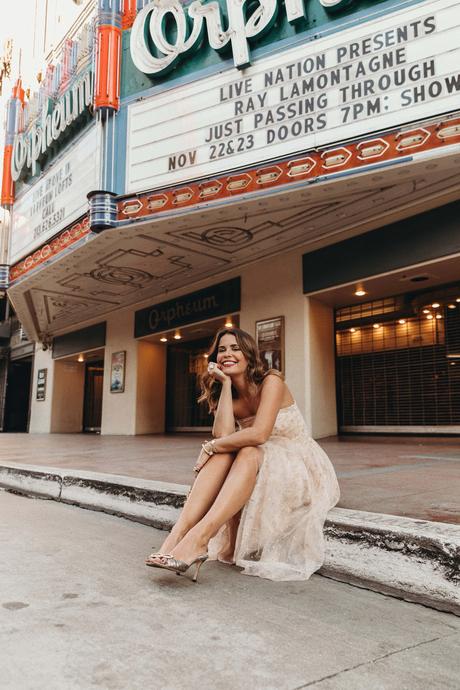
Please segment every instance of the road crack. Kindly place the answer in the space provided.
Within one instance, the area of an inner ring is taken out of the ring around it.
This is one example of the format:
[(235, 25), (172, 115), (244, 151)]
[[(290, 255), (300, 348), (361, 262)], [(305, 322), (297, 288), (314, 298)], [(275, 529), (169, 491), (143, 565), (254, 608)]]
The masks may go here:
[(351, 667), (343, 669), (335, 673), (323, 677), (309, 682), (300, 686), (296, 686), (293, 690), (303, 690), (306, 688), (314, 686), (318, 686), (324, 681), (332, 679), (344, 673), (372, 664), (376, 663), (387, 658), (403, 652), (411, 650), (424, 645), (450, 637), (450, 635), (438, 637), (399, 649), (387, 653), (370, 660), (363, 662)]

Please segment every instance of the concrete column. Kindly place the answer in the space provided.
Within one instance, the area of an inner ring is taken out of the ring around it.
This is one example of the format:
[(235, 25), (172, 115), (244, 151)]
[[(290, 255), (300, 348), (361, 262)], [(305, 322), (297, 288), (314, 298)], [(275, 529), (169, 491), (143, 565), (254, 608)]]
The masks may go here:
[(255, 336), (255, 321), (283, 315), (285, 319), (285, 369), (286, 381), (309, 427), (311, 426), (310, 396), (307, 392), (307, 305), (302, 290), (302, 267), (301, 256), (297, 253), (292, 253), (264, 261), (241, 272), (242, 278), (242, 309), (240, 322), (241, 328)]
[[(134, 311), (126, 310), (110, 317), (107, 322), (104, 374), (101, 434), (132, 435), (138, 434), (163, 433), (165, 428), (166, 347), (162, 345), (134, 339)], [(125, 389), (123, 393), (110, 393), (111, 361), (112, 353), (126, 350)]]
[(337, 434), (336, 390), (335, 371), (334, 315), (333, 309), (319, 300), (312, 298), (305, 298), (307, 303), (308, 317), (307, 330), (306, 334), (308, 351), (308, 393), (310, 400), (311, 419), (310, 417), (312, 437), (316, 439)]
[[(109, 316), (107, 320), (106, 341), (104, 360), (103, 404), (102, 409), (101, 434), (134, 435), (136, 431), (136, 405), (137, 383), (137, 343), (134, 338), (134, 312), (126, 310)], [(126, 350), (125, 380), (125, 388), (123, 393), (110, 393), (111, 362), (112, 353)]]
[[(51, 429), (54, 376), (54, 372), (55, 362), (52, 358), (52, 354), (51, 350), (42, 351), (42, 345), (38, 343), (35, 347), (34, 361), (32, 375), (31, 409), (30, 414), (29, 433), (50, 433)], [(37, 385), (37, 373), (39, 369), (47, 369), (46, 396), (44, 401), (36, 401)]]

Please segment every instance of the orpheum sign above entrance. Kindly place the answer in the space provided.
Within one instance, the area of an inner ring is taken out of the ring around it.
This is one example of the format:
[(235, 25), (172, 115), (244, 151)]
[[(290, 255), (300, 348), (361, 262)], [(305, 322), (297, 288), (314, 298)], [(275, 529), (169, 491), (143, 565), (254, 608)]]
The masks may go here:
[[(312, 149), (460, 109), (460, 0), (434, 0), (419, 3), (348, 29), (301, 45), (261, 60), (241, 71), (233, 69), (188, 84), (167, 90), (133, 104), (129, 107), (127, 192), (153, 189), (213, 175)], [(286, 2), (286, 11), (293, 12), (294, 4)], [(266, 22), (261, 13), (260, 27)]]

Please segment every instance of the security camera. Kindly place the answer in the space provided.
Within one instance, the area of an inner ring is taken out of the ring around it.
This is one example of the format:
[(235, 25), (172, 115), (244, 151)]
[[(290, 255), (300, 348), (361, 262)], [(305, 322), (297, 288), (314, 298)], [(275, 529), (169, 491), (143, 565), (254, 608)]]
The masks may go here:
[(46, 342), (43, 342), (42, 345), (42, 349), (43, 351), (47, 351), (49, 346), (48, 345)]

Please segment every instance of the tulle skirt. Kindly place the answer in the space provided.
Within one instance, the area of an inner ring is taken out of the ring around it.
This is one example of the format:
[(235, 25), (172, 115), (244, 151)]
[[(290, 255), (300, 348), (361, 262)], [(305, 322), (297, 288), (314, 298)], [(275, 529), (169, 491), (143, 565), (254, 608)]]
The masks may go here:
[[(252, 495), (243, 509), (237, 533), (233, 558), (236, 565), (243, 568), (243, 574), (257, 576), (277, 581), (306, 580), (323, 565), (325, 553), (324, 524), (328, 512), (339, 500), (339, 487), (334, 469), (327, 455), (317, 443), (305, 433), (295, 438), (288, 438), (278, 435), (273, 436), (260, 447), (263, 451), (263, 459)], [(209, 557), (216, 560), (221, 553), (229, 554), (230, 548), (230, 525), (224, 525), (209, 543)]]

